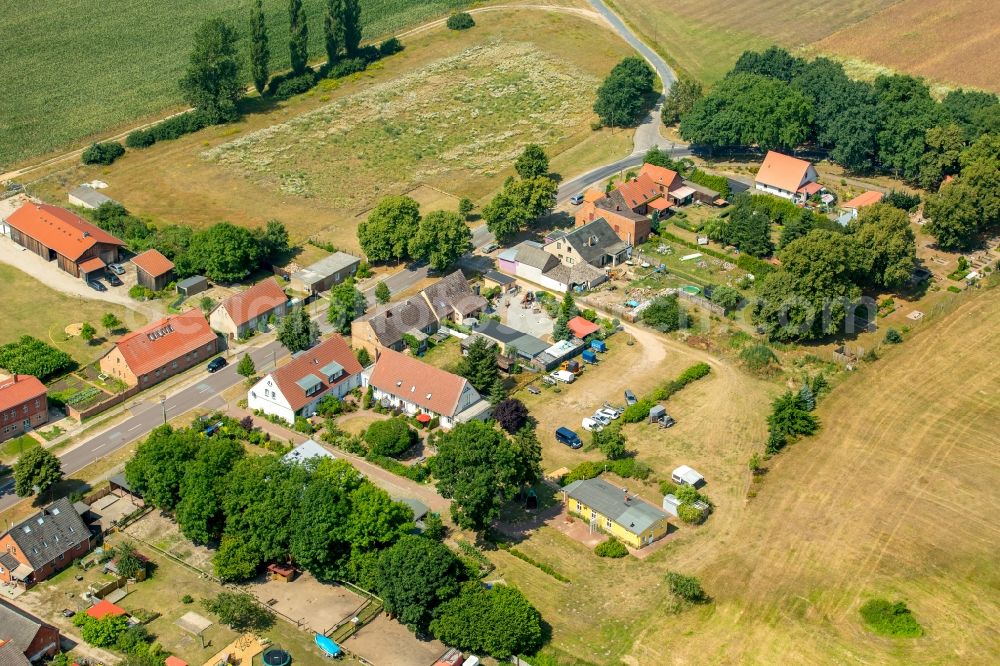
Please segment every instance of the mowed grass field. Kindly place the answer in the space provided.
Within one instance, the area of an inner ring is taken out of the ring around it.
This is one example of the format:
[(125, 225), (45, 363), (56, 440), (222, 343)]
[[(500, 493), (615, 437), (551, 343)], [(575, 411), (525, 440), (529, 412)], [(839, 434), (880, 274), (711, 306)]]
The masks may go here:
[(630, 153), (632, 132), (591, 131), (596, 82), (631, 50), (626, 43), (596, 22), (580, 15), (525, 8), (480, 13), (474, 29), (457, 33), (440, 26), (406, 39), (405, 51), (379, 63), (364, 74), (337, 82), (331, 81), (266, 112), (250, 114), (234, 125), (210, 128), (175, 141), (159, 143), (148, 149), (131, 151), (110, 167), (71, 166), (33, 185), (33, 193), (49, 200), (63, 200), (68, 188), (97, 177), (111, 185), (106, 192), (138, 214), (162, 221), (202, 226), (222, 220), (257, 226), (273, 218), (285, 223), (295, 241), (314, 237), (355, 251), (358, 216), (371, 208), (380, 197), (430, 186), (456, 197), (467, 196), (482, 205), (512, 171), (515, 156), (525, 143), (541, 142), (552, 159), (552, 169), (568, 177)]
[[(630, 26), (652, 44), (680, 70), (708, 85), (720, 79), (744, 50), (760, 50), (775, 44), (813, 54), (824, 54), (851, 61), (864, 61), (950, 84), (1000, 90), (1000, 69), (994, 65), (1000, 58), (1000, 4), (981, 0), (957, 0), (949, 3), (932, 0), (832, 0), (820, 3), (790, 3), (779, 0), (752, 0), (735, 5), (724, 0), (678, 0), (670, 3), (657, 0), (609, 0), (608, 4), (625, 17)], [(859, 62), (849, 62), (853, 74), (871, 76), (879, 70)]]
[(936, 80), (962, 84), (1000, 92), (1000, 7), (1000, 3), (981, 0), (952, 0), (945, 2), (930, 0), (904, 0), (854, 27), (834, 33), (816, 45), (817, 50), (833, 53), (849, 59), (860, 59)]
[[(115, 304), (66, 295), (52, 289), (13, 266), (0, 263), (0, 281), (3, 297), (0, 301), (0, 344), (11, 342), (24, 335), (31, 335), (66, 352), (81, 364), (93, 362), (111, 347), (111, 343), (104, 339), (106, 332), (99, 324), (104, 313), (112, 312), (132, 330), (146, 324), (146, 318), (135, 312)], [(94, 344), (88, 344), (78, 336), (67, 336), (64, 330), (69, 324), (89, 322), (97, 329), (98, 337)]]
[[(222, 17), (239, 31), (244, 54), (248, 45), (249, 1), (233, 2), (225, 0), (104, 0), (95, 3), (64, 0), (25, 3), (6, 0), (0, 3), (4, 24), (4, 55), (0, 62), (3, 92), (0, 96), (0, 167), (71, 144), (92, 135), (183, 104), (177, 83), (185, 68), (195, 30), (207, 18)], [(363, 38), (371, 41), (468, 3), (462, 0), (362, 0)], [(287, 0), (265, 0), (264, 5), (269, 27), (272, 66), (278, 70), (289, 67)], [(316, 57), (324, 54), (322, 18), (326, 0), (303, 0), (308, 16), (310, 53)]]
[[(549, 526), (533, 531), (517, 548), (572, 578), (566, 585), (504, 553), (494, 555), (503, 577), (525, 589), (554, 628), (550, 650), (568, 664), (580, 659), (593, 664), (774, 663), (833, 664), (993, 663), (1000, 652), (1000, 572), (995, 563), (1000, 544), (997, 446), (1000, 442), (1000, 340), (993, 333), (1000, 324), (1000, 301), (995, 290), (961, 297), (957, 305), (939, 310), (904, 344), (884, 351), (883, 358), (846, 378), (818, 407), (823, 428), (816, 437), (799, 441), (774, 460), (754, 499), (744, 501), (746, 452), (761, 448), (766, 399), (781, 387), (759, 387), (741, 372), (713, 365), (713, 373), (666, 402), (679, 424), (666, 432), (630, 425), (640, 459), (652, 462), (657, 472), (676, 462), (689, 462), (705, 473), (716, 511), (703, 527), (681, 527), (666, 546), (645, 559), (604, 560)], [(873, 635), (863, 625), (857, 609), (872, 596), (905, 600), (926, 632), (921, 638), (896, 640)], [(677, 612), (662, 582), (666, 570), (698, 575), (714, 603)], [(647, 486), (643, 495), (654, 501), (660, 496)]]

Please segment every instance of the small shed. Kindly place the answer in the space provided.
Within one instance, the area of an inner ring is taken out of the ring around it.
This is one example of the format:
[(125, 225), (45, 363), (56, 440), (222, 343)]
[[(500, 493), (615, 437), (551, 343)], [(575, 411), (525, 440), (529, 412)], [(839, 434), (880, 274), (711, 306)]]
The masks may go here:
[(664, 406), (657, 404), (650, 408), (649, 415), (649, 423), (656, 423), (666, 415), (666, 410)]
[(86, 610), (86, 614), (91, 617), (98, 620), (108, 616), (117, 616), (126, 615), (127, 613), (124, 609), (105, 599), (100, 601), (93, 606)]
[(69, 192), (68, 197), (69, 204), (89, 209), (96, 209), (104, 203), (114, 202), (114, 200), (96, 190), (88, 185), (82, 185)]
[(360, 258), (338, 251), (304, 269), (297, 271), (291, 275), (290, 286), (293, 291), (313, 295), (330, 289), (355, 273), (360, 264)]
[(207, 290), (209, 287), (208, 280), (203, 276), (192, 276), (177, 283), (176, 288), (178, 293), (188, 297)]
[[(679, 508), (683, 503), (677, 497), (672, 494), (668, 494), (663, 497), (662, 507), (665, 512), (675, 517), (679, 517)], [(707, 516), (709, 509), (708, 504), (700, 500), (689, 505), (701, 512), (703, 520)]]
[(516, 279), (508, 275), (506, 275), (495, 270), (488, 270), (483, 275), (484, 287), (487, 289), (499, 288), (502, 294), (510, 293), (516, 290)]
[(290, 582), (294, 579), (296, 572), (295, 568), (289, 564), (284, 564), (272, 563), (267, 566), (268, 579), (271, 581), (280, 582)]
[(582, 340), (592, 334), (596, 333), (601, 329), (598, 325), (580, 316), (576, 316), (567, 322), (567, 326), (574, 336)]
[(155, 249), (150, 249), (133, 257), (132, 262), (136, 267), (137, 283), (142, 286), (155, 291), (164, 289), (173, 277), (174, 264), (161, 253)]
[(705, 484), (705, 479), (701, 474), (692, 468), (686, 465), (681, 465), (672, 471), (671, 478), (675, 483), (686, 484), (696, 488)]

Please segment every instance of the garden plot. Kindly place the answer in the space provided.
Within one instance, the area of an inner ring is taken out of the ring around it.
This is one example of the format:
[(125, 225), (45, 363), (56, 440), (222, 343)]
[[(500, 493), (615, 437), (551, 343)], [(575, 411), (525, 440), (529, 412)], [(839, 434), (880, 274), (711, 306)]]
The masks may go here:
[(407, 191), (422, 183), (445, 184), (461, 171), (485, 181), (511, 165), (525, 144), (532, 142), (553, 145), (565, 139), (591, 116), (589, 95), (579, 92), (594, 90), (597, 80), (529, 43), (494, 40), (441, 59), (394, 80), (381, 83), (297, 117), (203, 152), (201, 157), (226, 165), (257, 183), (275, 188), (281, 193), (322, 199), (335, 206), (362, 213), (384, 195)]

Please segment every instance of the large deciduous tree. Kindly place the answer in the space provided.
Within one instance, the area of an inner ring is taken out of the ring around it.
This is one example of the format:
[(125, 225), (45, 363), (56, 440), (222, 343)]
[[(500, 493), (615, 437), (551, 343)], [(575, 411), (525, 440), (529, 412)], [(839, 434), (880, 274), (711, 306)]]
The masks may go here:
[(125, 466), (125, 475), (131, 487), (144, 498), (148, 504), (167, 511), (174, 511), (180, 496), (180, 488), (188, 463), (193, 460), (198, 449), (198, 436), (189, 429), (174, 430), (170, 425), (163, 425), (153, 430), (144, 442), (139, 445), (134, 456)]
[(557, 184), (548, 177), (536, 177), (525, 180), (510, 180), (504, 187), (482, 211), (482, 215), (490, 231), (501, 244), (505, 243), (530, 223), (551, 209), (556, 200)]
[(549, 160), (542, 147), (537, 144), (529, 144), (524, 149), (515, 162), (515, 170), (522, 179), (528, 179), (540, 176), (547, 176), (549, 169)]
[(21, 454), (13, 468), (16, 495), (20, 497), (29, 497), (37, 491), (40, 495), (64, 478), (58, 458), (47, 449), (40, 447), (35, 447)]
[(640, 122), (644, 114), (650, 105), (655, 77), (654, 72), (642, 58), (635, 56), (628, 56), (616, 65), (598, 88), (594, 109), (605, 126), (614, 127), (623, 127), (632, 126)]
[(253, 632), (257, 633), (265, 631), (274, 625), (275, 617), (271, 611), (260, 605), (252, 595), (247, 593), (227, 592), (221, 592), (215, 598), (203, 600), (203, 604), (208, 611), (216, 615), (221, 623), (226, 625), (238, 633)]
[(344, 46), (348, 55), (353, 56), (358, 53), (362, 36), (360, 0), (340, 0), (343, 6), (342, 13), (342, 20), (344, 33)]
[(185, 74), (180, 82), (180, 87), (186, 101), (208, 117), (214, 123), (231, 121), (239, 117), (238, 103), (244, 92), (244, 85), (240, 75), (240, 64), (236, 44), (237, 39), (235, 31), (225, 21), (216, 18), (205, 21), (196, 31), (194, 45)]
[(334, 287), (330, 292), (327, 316), (328, 323), (332, 324), (340, 333), (345, 334), (350, 333), (351, 321), (364, 314), (367, 308), (367, 299), (356, 287), (353, 279), (349, 279)]
[(431, 620), (433, 612), (440, 604), (455, 595), (459, 589), (460, 562), (448, 548), (439, 542), (421, 536), (406, 535), (383, 553), (378, 563), (376, 577), (378, 593), (383, 599), (386, 610), (393, 614), (404, 624), (416, 631), (426, 631)]
[(870, 285), (894, 290), (906, 284), (912, 273), (915, 257), (915, 238), (906, 213), (886, 204), (877, 204), (861, 209), (858, 218), (850, 223), (849, 228), (853, 234), (857, 251), (858, 262), (856, 268), (864, 282)]
[(516, 654), (532, 654), (541, 646), (543, 637), (541, 616), (521, 592), (515, 588), (502, 584), (497, 584), (488, 589), (476, 582), (470, 582), (463, 586), (460, 594), (441, 605), (431, 625), (431, 631), (441, 641), (468, 651), (487, 654), (499, 660), (506, 660)]
[(193, 264), (201, 269), (209, 279), (219, 282), (228, 283), (242, 281), (257, 267), (261, 259), (261, 244), (252, 232), (244, 227), (240, 227), (227, 222), (220, 222), (194, 235), (191, 241), (189, 257)]
[(456, 523), (463, 528), (484, 531), (499, 515), (500, 507), (512, 498), (523, 485), (531, 480), (537, 461), (531, 459), (507, 437), (489, 424), (476, 421), (459, 425), (439, 440), (438, 454), (433, 460), (433, 470), (438, 490), (444, 497), (452, 499), (451, 514)]
[(874, 85), (877, 100), (875, 110), (879, 128), (877, 133), (878, 157), (883, 167), (893, 170), (898, 176), (911, 181), (918, 177), (925, 146), (925, 138), (928, 130), (935, 126), (940, 114), (927, 85), (919, 79), (906, 75), (878, 76)]
[(259, 94), (263, 93), (270, 75), (270, 54), (267, 29), (263, 6), (263, 0), (255, 0), (251, 11), (250, 24), (250, 48), (249, 57), (251, 73), (255, 88)]
[(410, 239), (417, 234), (421, 218), (418, 203), (408, 196), (387, 196), (380, 201), (368, 216), (367, 220), (359, 224), (357, 233), (360, 245), (369, 261), (374, 262), (386, 262), (392, 259), (399, 261), (407, 257)]
[(409, 255), (415, 259), (428, 261), (432, 269), (442, 271), (453, 265), (462, 256), (472, 248), (472, 233), (460, 215), (450, 211), (433, 211), (420, 220), (417, 232), (409, 241)]
[(344, 47), (343, 0), (327, 0), (324, 16), (324, 40), (328, 64), (332, 65), (337, 62)]
[(176, 508), (176, 517), (182, 533), (197, 544), (204, 544), (219, 538), (224, 528), (223, 500), (227, 486), (228, 474), (235, 464), (245, 456), (245, 450), (241, 443), (228, 437), (220, 435), (212, 438), (200, 445), (193, 461), (186, 465), (179, 489), (179, 501)]
[(690, 111), (703, 96), (703, 89), (701, 83), (682, 74), (671, 87), (662, 106), (661, 115), (663, 122), (668, 125), (679, 122), (682, 116)]
[(504, 430), (513, 435), (523, 428), (528, 421), (529, 413), (523, 402), (516, 398), (509, 398), (499, 402), (494, 408), (493, 416)]
[(276, 336), (278, 340), (291, 354), (310, 348), (319, 336), (319, 330), (317, 324), (311, 320), (304, 308), (296, 306), (280, 322)]

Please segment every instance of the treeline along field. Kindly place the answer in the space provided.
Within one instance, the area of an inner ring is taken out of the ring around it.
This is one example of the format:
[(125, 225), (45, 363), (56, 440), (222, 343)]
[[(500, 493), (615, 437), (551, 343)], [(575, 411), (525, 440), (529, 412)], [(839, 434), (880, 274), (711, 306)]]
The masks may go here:
[[(178, 87), (197, 27), (204, 19), (220, 17), (232, 23), (240, 35), (244, 53), (248, 42), (250, 3), (221, 0), (105, 0), (85, 3), (78, 0), (50, 0), (27, 3), (4, 0), (0, 3), (5, 47), (0, 69), (3, 92), (0, 96), (0, 168), (78, 141), (83, 138), (183, 104)], [(467, 4), (466, 0), (362, 0), (363, 41), (372, 40)], [(264, 5), (269, 32), (272, 70), (288, 69), (288, 0), (265, 0)], [(309, 23), (309, 50), (312, 57), (324, 55), (323, 18), (325, 0), (303, 0)], [(249, 82), (249, 67), (244, 73)]]

